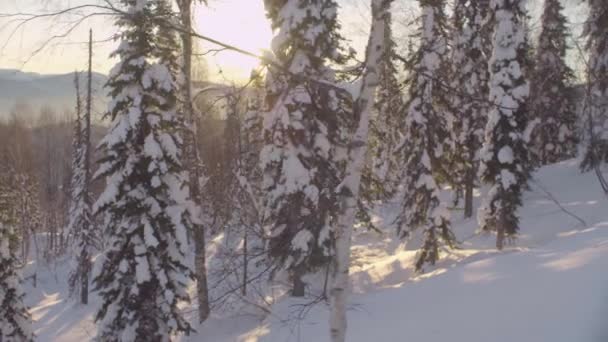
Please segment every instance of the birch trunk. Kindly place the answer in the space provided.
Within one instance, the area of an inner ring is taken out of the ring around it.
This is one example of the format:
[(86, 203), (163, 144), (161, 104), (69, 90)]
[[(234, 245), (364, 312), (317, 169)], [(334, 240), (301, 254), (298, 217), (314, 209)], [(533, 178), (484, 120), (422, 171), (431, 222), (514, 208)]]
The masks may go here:
[[(192, 28), (192, 0), (178, 0), (177, 2), (180, 13), (180, 17), (183, 30), (181, 36), (183, 47), (183, 64), (184, 82), (183, 89), (184, 113), (187, 127), (184, 139), (185, 145), (185, 155), (186, 167), (190, 176), (190, 192), (191, 198), (199, 209), (197, 212), (201, 214), (202, 201), (202, 197), (200, 193), (200, 178), (201, 174), (199, 162), (200, 161), (197, 144), (197, 123), (194, 111), (192, 89), (192, 38), (191, 34)], [(210, 312), (207, 279), (205, 237), (204, 228), (202, 224), (198, 223), (194, 225), (193, 237), (195, 248), (195, 268), (194, 272), (197, 280), (197, 293), (199, 321), (202, 322), (208, 318)], [(203, 222), (202, 217), (197, 217), (198, 221)]]
[(372, 0), (372, 24), (366, 54), (365, 70), (359, 94), (354, 107), (354, 116), (359, 122), (348, 151), (348, 159), (346, 175), (339, 188), (340, 198), (340, 207), (335, 231), (336, 235), (336, 254), (333, 260), (332, 278), (333, 282), (330, 293), (331, 298), (330, 319), (330, 332), (332, 342), (344, 342), (346, 338), (347, 321), (346, 316), (346, 310), (348, 295), (351, 237), (357, 209), (361, 177), (364, 168), (367, 149), (370, 118), (375, 99), (377, 85), (379, 80), (378, 65), (384, 50), (384, 33), (386, 25), (385, 17), (390, 9), (391, 0)]

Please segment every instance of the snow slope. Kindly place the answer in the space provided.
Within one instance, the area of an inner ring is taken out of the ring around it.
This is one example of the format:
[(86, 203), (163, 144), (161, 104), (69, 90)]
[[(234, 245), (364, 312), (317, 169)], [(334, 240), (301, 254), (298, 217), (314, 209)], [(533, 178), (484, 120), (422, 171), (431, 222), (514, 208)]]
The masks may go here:
[[(522, 234), (517, 243), (500, 253), (493, 249), (494, 237), (475, 235), (475, 220), (459, 221), (460, 212), (454, 212), (455, 230), (462, 244), (462, 250), (447, 253), (442, 261), (423, 275), (414, 275), (411, 265), (416, 251), (408, 251), (392, 241), (390, 233), (380, 237), (367, 233), (359, 234), (353, 248), (352, 282), (354, 292), (349, 313), (348, 341), (401, 341), (534, 342), (538, 341), (567, 342), (608, 341), (608, 325), (604, 323), (608, 310), (608, 229), (608, 203), (592, 173), (579, 174), (577, 161), (572, 160), (544, 168), (537, 172), (531, 191), (526, 193), (524, 207), (520, 210)], [(265, 317), (244, 314), (227, 318), (214, 317), (197, 327), (198, 333), (181, 341), (245, 342), (264, 341), (328, 341), (327, 308), (323, 303), (312, 306), (302, 306), (305, 302), (285, 298), (274, 305), (272, 315)], [(93, 307), (83, 308), (65, 299), (65, 262), (55, 269), (40, 271), (38, 289), (28, 288), (28, 302), (32, 307), (39, 341), (88, 341), (94, 334)], [(379, 211), (378, 221), (381, 225), (390, 226), (392, 209), (388, 207)], [(33, 271), (32, 265), (25, 273)]]

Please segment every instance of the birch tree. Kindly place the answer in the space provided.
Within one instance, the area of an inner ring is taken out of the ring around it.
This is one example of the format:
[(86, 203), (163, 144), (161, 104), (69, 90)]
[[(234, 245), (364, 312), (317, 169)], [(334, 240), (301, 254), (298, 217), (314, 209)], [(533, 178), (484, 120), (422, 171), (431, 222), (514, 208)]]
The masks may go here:
[(365, 69), (354, 109), (354, 116), (356, 120), (356, 130), (350, 142), (347, 155), (347, 163), (345, 176), (337, 189), (339, 194), (339, 208), (335, 230), (335, 254), (332, 267), (332, 283), (330, 293), (330, 334), (332, 342), (346, 342), (347, 319), (346, 315), (347, 311), (349, 284), (350, 252), (352, 233), (358, 208), (359, 193), (361, 184), (361, 178), (365, 165), (365, 157), (367, 149), (370, 122), (376, 94), (376, 88), (379, 81), (379, 64), (384, 51), (384, 39), (388, 16), (392, 0), (372, 0), (372, 21), (365, 59)]

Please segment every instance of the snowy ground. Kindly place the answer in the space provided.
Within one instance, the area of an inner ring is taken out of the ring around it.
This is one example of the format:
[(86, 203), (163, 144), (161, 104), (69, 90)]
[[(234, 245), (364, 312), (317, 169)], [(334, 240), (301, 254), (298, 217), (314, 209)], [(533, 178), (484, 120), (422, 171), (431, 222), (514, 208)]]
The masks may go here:
[[(359, 235), (353, 248), (352, 282), (353, 292), (349, 314), (348, 341), (400, 341), (535, 342), (539, 341), (566, 342), (608, 341), (608, 273), (608, 202), (592, 173), (580, 174), (575, 160), (543, 168), (535, 174), (533, 189), (525, 195), (525, 204), (521, 211), (521, 236), (514, 246), (500, 253), (493, 249), (494, 237), (475, 235), (476, 220), (461, 221), (461, 212), (454, 211), (454, 228), (462, 244), (462, 249), (450, 253), (435, 267), (419, 277), (410, 268), (416, 252), (404, 250), (387, 236), (381, 237), (368, 233)], [(266, 341), (328, 341), (327, 308), (323, 303), (308, 307), (293, 299), (284, 299), (274, 305), (272, 315), (264, 317), (244, 314), (226, 318), (212, 318), (200, 326), (196, 326), (197, 334), (182, 341), (243, 342)], [(31, 308), (39, 341), (88, 341), (94, 334), (93, 311), (98, 299), (93, 295), (91, 306), (83, 307), (66, 299), (66, 262), (40, 270), (37, 288), (27, 287), (27, 301)], [(391, 210), (386, 207), (378, 217), (379, 222), (390, 222)], [(24, 272), (31, 275), (33, 264)]]

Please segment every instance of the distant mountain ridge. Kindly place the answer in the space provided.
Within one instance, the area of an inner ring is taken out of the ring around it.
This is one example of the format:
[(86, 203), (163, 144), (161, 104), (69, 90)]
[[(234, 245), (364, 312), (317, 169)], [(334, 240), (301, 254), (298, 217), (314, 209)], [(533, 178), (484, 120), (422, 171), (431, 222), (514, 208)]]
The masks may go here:
[[(66, 109), (72, 111), (75, 105), (74, 73), (62, 74), (41, 74), (11, 69), (0, 69), (0, 118), (8, 115), (15, 104), (21, 102), (30, 106), (35, 117), (42, 106), (48, 106), (58, 111), (63, 111)], [(94, 98), (94, 105), (97, 111), (102, 111), (107, 101), (106, 97), (106, 93), (103, 87), (107, 80), (107, 76), (99, 73), (93, 73), (92, 85)], [(86, 87), (86, 72), (79, 72), (81, 94), (84, 95)]]

